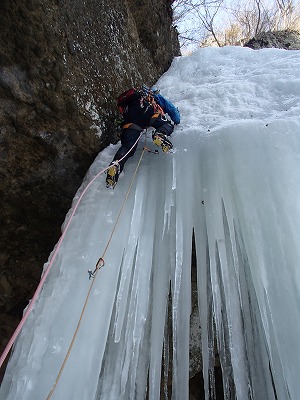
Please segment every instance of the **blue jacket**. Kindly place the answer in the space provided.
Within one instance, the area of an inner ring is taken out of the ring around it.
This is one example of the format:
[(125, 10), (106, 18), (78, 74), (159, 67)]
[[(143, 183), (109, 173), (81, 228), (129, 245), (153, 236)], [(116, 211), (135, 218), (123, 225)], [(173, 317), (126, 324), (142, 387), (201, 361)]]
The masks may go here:
[(155, 94), (154, 97), (155, 100), (163, 110), (163, 111), (169, 115), (172, 120), (176, 125), (180, 123), (180, 114), (178, 108), (175, 107), (170, 101), (166, 100), (163, 96), (159, 94)]

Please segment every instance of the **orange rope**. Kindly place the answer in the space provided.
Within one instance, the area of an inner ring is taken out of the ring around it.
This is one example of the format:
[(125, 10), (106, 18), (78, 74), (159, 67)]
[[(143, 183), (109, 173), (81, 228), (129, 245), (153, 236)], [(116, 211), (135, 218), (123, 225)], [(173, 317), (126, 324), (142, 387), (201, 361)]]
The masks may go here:
[(85, 312), (90, 295), (99, 270), (104, 266), (104, 257), (108, 248), (110, 244), (115, 231), (119, 220), (127, 200), (133, 184), (136, 175), (146, 148), (143, 148), (143, 150), (134, 173), (128, 190), (119, 213), (108, 241), (104, 251), (102, 257), (100, 257), (96, 264), (96, 268), (93, 272), (93, 276), (94, 278), (91, 284), (84, 303), (79, 319), (78, 323), (71, 342), (66, 355), (60, 369), (54, 384), (47, 398), (47, 400), (51, 398), (58, 383), (60, 379), (70, 354), (80, 327), (84, 313)]
[[(37, 299), (45, 281), (51, 269), (59, 251), (66, 234), (73, 219), (75, 213), (83, 197), (89, 188), (98, 177), (110, 168), (110, 165), (95, 175), (93, 179), (87, 185), (79, 197), (73, 209), (69, 219), (63, 232), (54, 251), (52, 256), (49, 261), (48, 265), (43, 274), (39, 284), (20, 322), (14, 332), (12, 336), (6, 346), (0, 358), (0, 368), (1, 368), (11, 348), (15, 342), (25, 323)], [(119, 162), (125, 158), (139, 141), (143, 133), (143, 130), (140, 135), (129, 151), (117, 162)]]

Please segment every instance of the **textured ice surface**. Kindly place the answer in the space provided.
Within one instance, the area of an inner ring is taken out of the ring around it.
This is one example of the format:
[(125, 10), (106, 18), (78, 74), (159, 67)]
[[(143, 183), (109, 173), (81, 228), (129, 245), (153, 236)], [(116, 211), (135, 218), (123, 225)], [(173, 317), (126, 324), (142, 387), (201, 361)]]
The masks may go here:
[[(188, 400), (189, 340), (191, 301), (190, 277), (192, 232), (194, 228), (197, 255), (199, 312), (202, 332), (203, 373), (207, 400), (213, 398), (214, 334), (217, 340), (226, 399), (276, 399), (298, 399), (300, 391), (298, 372), (300, 348), (300, 324), (299, 305), (300, 283), (300, 174), (300, 52), (270, 49), (256, 51), (246, 48), (227, 47), (201, 49), (190, 56), (175, 59), (169, 70), (157, 83), (161, 93), (173, 101), (181, 111), (182, 121), (173, 134), (174, 151), (169, 154), (144, 154), (137, 176), (105, 256), (105, 266), (99, 271), (71, 353), (51, 398), (57, 400), (113, 400), (144, 399), (148, 389), (149, 399), (160, 399), (162, 355), (169, 346), (172, 352), (173, 372), (173, 400)], [(143, 137), (135, 156), (129, 160), (114, 191), (105, 189), (105, 176), (98, 177), (85, 195), (77, 211), (39, 298), (15, 346), (0, 391), (0, 400), (45, 400), (54, 384), (71, 341), (90, 285), (87, 270), (93, 268), (105, 249), (143, 147)], [(110, 162), (118, 146), (111, 146), (97, 156), (74, 201), (93, 177)], [(165, 340), (165, 323), (171, 321), (167, 314), (169, 291), (172, 301), (172, 341)], [(149, 133), (146, 145), (152, 146)]]

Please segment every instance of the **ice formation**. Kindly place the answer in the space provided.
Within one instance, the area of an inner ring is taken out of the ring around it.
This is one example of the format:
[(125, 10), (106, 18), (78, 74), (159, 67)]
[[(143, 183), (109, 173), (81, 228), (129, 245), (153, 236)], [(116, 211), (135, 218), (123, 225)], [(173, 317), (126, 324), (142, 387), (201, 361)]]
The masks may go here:
[[(181, 111), (182, 121), (173, 134), (174, 151), (169, 154), (144, 154), (130, 193), (105, 255), (105, 266), (99, 270), (72, 350), (51, 397), (55, 400), (113, 400), (144, 399), (147, 391), (150, 400), (159, 399), (165, 385), (162, 367), (166, 373), (168, 361), (172, 363), (172, 399), (181, 400), (188, 399), (189, 369), (189, 341), (191, 298), (191, 259), (192, 235), (194, 230), (197, 259), (197, 279), (204, 380), (206, 399), (214, 398), (215, 337), (222, 368), (225, 398), (268, 400), (298, 399), (300, 391), (298, 372), (300, 353), (300, 268), (300, 116), (300, 52), (274, 49), (255, 50), (233, 47), (200, 49), (190, 56), (175, 59), (168, 72), (156, 83), (162, 94), (173, 101)], [(74, 334), (91, 282), (86, 271), (93, 268), (106, 247), (144, 145), (143, 137), (135, 156), (128, 161), (114, 192), (105, 188), (105, 178), (102, 174), (90, 187), (77, 210), (40, 296), (16, 343), (0, 391), (0, 400), (46, 400), (54, 384)], [(118, 146), (111, 146), (98, 155), (74, 200), (74, 204), (90, 180), (110, 162)], [(172, 341), (167, 340), (165, 326), (172, 316)], [(148, 148), (152, 146), (150, 133), (145, 135)], [(164, 357), (170, 348), (171, 358)], [(167, 307), (170, 295), (172, 306)]]

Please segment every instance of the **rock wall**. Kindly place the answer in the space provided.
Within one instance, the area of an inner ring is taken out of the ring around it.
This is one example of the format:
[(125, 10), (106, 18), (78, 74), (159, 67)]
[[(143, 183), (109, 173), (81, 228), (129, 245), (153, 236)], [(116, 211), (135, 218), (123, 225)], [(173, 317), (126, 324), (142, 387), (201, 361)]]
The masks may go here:
[(0, 5), (0, 186), (1, 205), (0, 222), (0, 346), (1, 353), (39, 281), (43, 264), (60, 236), (60, 226), (87, 169), (99, 151), (119, 139), (115, 121), (117, 117), (115, 103), (116, 96), (128, 87), (144, 82), (151, 85), (167, 70), (173, 58), (179, 54), (179, 45), (176, 31), (172, 26), (172, 11), (168, 0), (146, 0), (142, 2), (135, 0), (26, 0), (19, 2), (12, 0), (1, 0)]
[(250, 40), (246, 43), (245, 43), (244, 47), (248, 47), (253, 49), (270, 48), (279, 48), (289, 50), (300, 50), (300, 33), (296, 31), (285, 30), (283, 31), (267, 32), (263, 32), (259, 34), (255, 37)]

